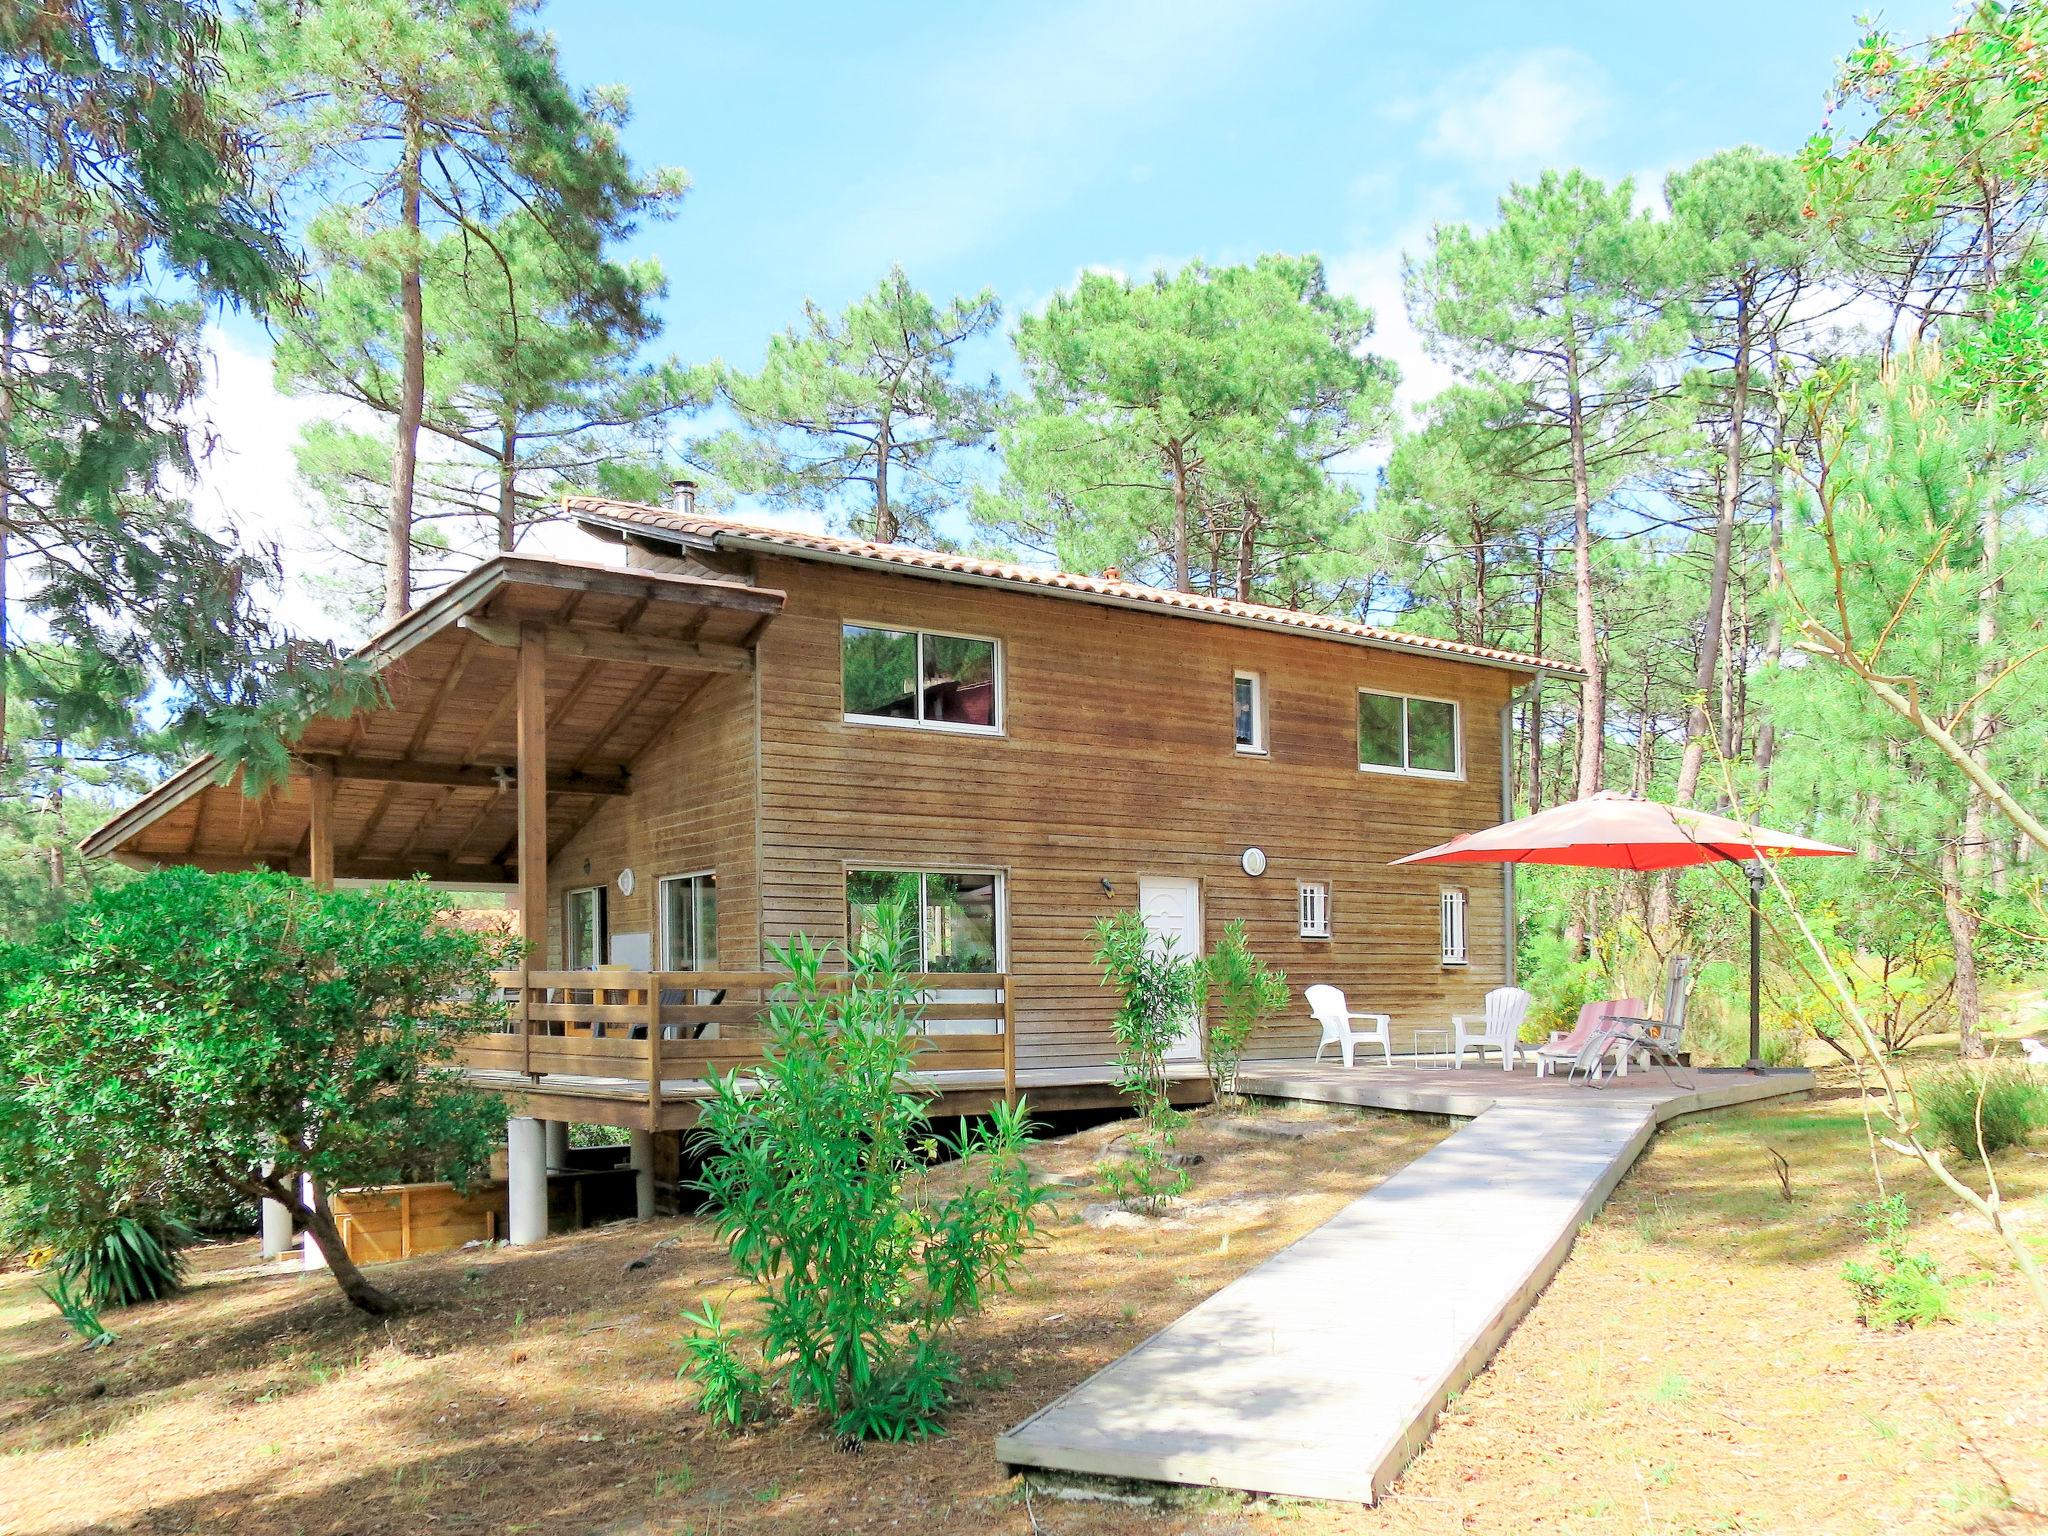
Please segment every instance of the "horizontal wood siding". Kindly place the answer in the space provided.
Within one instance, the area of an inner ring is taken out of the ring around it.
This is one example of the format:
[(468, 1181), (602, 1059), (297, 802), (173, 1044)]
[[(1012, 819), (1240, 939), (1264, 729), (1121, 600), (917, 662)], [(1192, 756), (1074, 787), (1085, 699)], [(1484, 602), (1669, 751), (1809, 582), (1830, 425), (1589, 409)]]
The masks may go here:
[[(632, 766), (633, 793), (607, 801), (550, 862), (550, 966), (562, 963), (562, 894), (572, 888), (606, 884), (610, 933), (647, 932), (659, 943), (655, 904), (658, 881), (665, 876), (712, 871), (718, 888), (718, 965), (733, 970), (760, 965), (756, 848), (755, 759), (755, 681), (752, 675), (726, 674), (706, 679), (665, 733)], [(635, 871), (635, 888), (629, 896), (618, 889), (617, 876), (624, 867)]]
[[(1500, 707), (1520, 678), (1498, 669), (1035, 595), (763, 557), (758, 579), (789, 592), (789, 605), (760, 638), (762, 925), (766, 938), (842, 938), (847, 867), (999, 868), (1007, 875), (1008, 965), (1014, 983), (1022, 1068), (1106, 1062), (1112, 1006), (1090, 957), (1094, 919), (1136, 902), (1139, 875), (1190, 876), (1203, 882), (1205, 938), (1241, 917), (1258, 954), (1287, 972), (1296, 1003), (1254, 1049), (1306, 1054), (1317, 1038), (1299, 991), (1314, 981), (1343, 986), (1354, 1009), (1392, 1012), (1397, 1035), (1472, 1008), (1503, 976), (1501, 875), (1491, 866), (1460, 872), (1387, 868), (1389, 859), (1500, 819)], [(845, 619), (990, 636), (1003, 642), (1006, 733), (994, 737), (850, 724), (841, 715), (840, 634)], [(1466, 775), (1459, 783), (1363, 773), (1356, 768), (1355, 695), (1360, 686), (1459, 699)], [(1239, 668), (1262, 673), (1270, 757), (1239, 755), (1232, 740), (1232, 675)], [(1470, 965), (1450, 970), (1439, 965), (1439, 891), (1449, 883), (1469, 890)], [(1298, 936), (1297, 880), (1331, 884), (1333, 938), (1315, 942)], [(1262, 878), (1244, 875), (1239, 858), (1255, 843), (1270, 859)]]

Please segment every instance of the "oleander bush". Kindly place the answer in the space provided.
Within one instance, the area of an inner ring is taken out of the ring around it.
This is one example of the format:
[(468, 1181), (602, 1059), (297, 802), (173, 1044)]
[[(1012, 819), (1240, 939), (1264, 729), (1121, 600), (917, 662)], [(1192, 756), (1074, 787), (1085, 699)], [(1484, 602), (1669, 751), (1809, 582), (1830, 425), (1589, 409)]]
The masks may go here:
[[(828, 953), (800, 937), (774, 955), (791, 976), (764, 1014), (765, 1060), (714, 1080), (700, 1125), (704, 1160), (697, 1186), (707, 1196), (735, 1267), (760, 1290), (758, 1315), (734, 1323), (707, 1307), (693, 1318), (683, 1373), (697, 1387), (700, 1407), (717, 1422), (735, 1427), (764, 1412), (771, 1395), (824, 1416), (842, 1441), (919, 1439), (940, 1429), (958, 1372), (942, 1337), (955, 1321), (978, 1310), (1007, 1278), (1034, 1233), (1045, 1192), (1034, 1185), (1022, 1154), (1031, 1137), (1026, 1109), (997, 1104), (987, 1118), (946, 1137), (934, 1135), (921, 1096), (902, 1089), (919, 1043), (917, 992), (906, 983), (903, 946), (909, 915), (901, 906), (883, 908), (875, 936), (844, 955), (846, 978), (827, 973)], [(956, 1192), (940, 1198), (925, 1185), (925, 1169), (935, 1157), (962, 1164)]]

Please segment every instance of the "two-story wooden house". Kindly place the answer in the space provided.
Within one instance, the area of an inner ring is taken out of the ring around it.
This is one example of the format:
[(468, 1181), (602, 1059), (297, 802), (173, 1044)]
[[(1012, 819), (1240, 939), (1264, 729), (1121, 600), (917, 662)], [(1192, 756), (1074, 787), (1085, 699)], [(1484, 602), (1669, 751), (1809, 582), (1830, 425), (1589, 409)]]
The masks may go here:
[[(1392, 858), (1504, 817), (1511, 698), (1539, 672), (1578, 676), (1560, 663), (1321, 616), (943, 553), (744, 525), (679, 509), (579, 499), (569, 509), (586, 531), (625, 550), (623, 567), (510, 555), (489, 561), (368, 644), (389, 693), (381, 707), (305, 730), (290, 783), (253, 799), (199, 761), (108, 822), (87, 848), (131, 862), (286, 868), (318, 880), (409, 877), (510, 890), (533, 948), (528, 971), (507, 977), (514, 1024), (472, 1054), (474, 1079), (518, 1099), (523, 1121), (601, 1121), (650, 1135), (691, 1124), (706, 1072), (749, 1059), (772, 948), (796, 934), (838, 942), (892, 891), (914, 903), (932, 1011), (929, 1079), (945, 1112), (969, 1112), (1019, 1088), (1045, 1107), (1111, 1102), (1111, 999), (1092, 960), (1095, 919), (1133, 905), (1186, 952), (1206, 947), (1233, 918), (1294, 989), (1328, 981), (1405, 1031), (1472, 1008), (1511, 971), (1511, 891), (1501, 874), (1388, 867)], [(1254, 1045), (1259, 1055), (1308, 1054), (1317, 1030), (1299, 1005)], [(1180, 1050), (1192, 1088), (1200, 1047), (1191, 1037)]]

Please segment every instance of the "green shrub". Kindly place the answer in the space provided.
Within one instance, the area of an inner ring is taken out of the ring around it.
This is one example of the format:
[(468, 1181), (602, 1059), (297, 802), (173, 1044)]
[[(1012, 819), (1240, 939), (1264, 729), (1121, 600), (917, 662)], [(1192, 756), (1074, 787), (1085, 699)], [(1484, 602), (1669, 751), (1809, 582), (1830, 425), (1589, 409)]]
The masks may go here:
[[(824, 1413), (838, 1435), (848, 1440), (918, 1438), (937, 1430), (956, 1377), (952, 1356), (937, 1341), (954, 1318), (980, 1308), (1034, 1235), (1044, 1191), (1034, 1186), (1021, 1153), (1030, 1138), (1025, 1110), (1002, 1105), (946, 1142), (933, 1138), (922, 1099), (903, 1089), (918, 1043), (914, 991), (904, 981), (902, 955), (907, 916), (899, 904), (879, 915), (878, 935), (847, 956), (848, 984), (824, 973), (825, 953), (800, 937), (774, 957), (792, 976), (765, 1014), (765, 1062), (715, 1079), (701, 1119), (706, 1155), (697, 1185), (708, 1197), (737, 1270), (763, 1290), (762, 1321), (739, 1333), (708, 1310), (697, 1317), (685, 1367), (707, 1412), (727, 1423), (743, 1422), (754, 1385), (777, 1387), (792, 1406)], [(960, 1191), (945, 1200), (915, 1198), (910, 1186), (928, 1150), (950, 1155), (964, 1165)], [(740, 1356), (743, 1339), (758, 1357), (758, 1365)]]
[(1952, 1311), (1948, 1287), (1930, 1256), (1906, 1250), (1905, 1235), (1910, 1219), (1903, 1197), (1895, 1194), (1863, 1204), (1860, 1208), (1861, 1222), (1878, 1252), (1875, 1264), (1852, 1260), (1844, 1265), (1843, 1276), (1855, 1294), (1858, 1319), (1868, 1327), (1905, 1328), (1922, 1326), (1946, 1319)]
[(176, 1220), (153, 1213), (117, 1216), (77, 1246), (61, 1251), (53, 1266), (60, 1280), (80, 1293), (96, 1308), (132, 1306), (169, 1297), (182, 1287), (187, 1262), (183, 1250), (197, 1238), (195, 1232)]
[(42, 1288), (43, 1294), (59, 1312), (75, 1334), (90, 1348), (102, 1348), (114, 1342), (116, 1336), (104, 1327), (95, 1309), (77, 1293), (71, 1281), (61, 1273), (54, 1275), (52, 1283)]
[(1157, 944), (1140, 912), (1125, 911), (1096, 922), (1096, 962), (1104, 967), (1103, 986), (1116, 988), (1122, 999), (1111, 1026), (1117, 1045), (1118, 1088), (1133, 1099), (1144, 1118), (1163, 1130), (1177, 1123), (1170, 1102), (1164, 1061), (1176, 1041), (1200, 1015), (1206, 995), (1203, 968), (1195, 958), (1181, 955), (1173, 943)]
[(1187, 1168), (1166, 1160), (1172, 1144), (1172, 1134), (1139, 1134), (1132, 1139), (1132, 1152), (1126, 1156), (1106, 1158), (1096, 1169), (1100, 1193), (1128, 1210), (1148, 1215), (1158, 1215), (1169, 1201), (1185, 1194), (1193, 1181)]
[(1249, 948), (1241, 919), (1227, 923), (1217, 944), (1202, 963), (1203, 979), (1212, 1010), (1203, 1033), (1204, 1059), (1217, 1100), (1236, 1097), (1236, 1073), (1248, 1043), (1260, 1025), (1286, 1006), (1289, 996), (1285, 974), (1266, 966)]
[(2048, 1124), (2048, 1087), (2023, 1069), (1995, 1066), (1972, 1068), (1961, 1064), (1919, 1075), (1911, 1085), (1920, 1116), (1939, 1141), (1959, 1157), (1973, 1160), (2023, 1143), (2032, 1131)]
[(766, 1409), (766, 1381), (761, 1371), (740, 1356), (745, 1337), (730, 1325), (712, 1304), (706, 1301), (701, 1313), (684, 1312), (683, 1319), (697, 1330), (683, 1344), (686, 1360), (677, 1374), (698, 1386), (698, 1409), (723, 1429), (737, 1430), (763, 1417)]

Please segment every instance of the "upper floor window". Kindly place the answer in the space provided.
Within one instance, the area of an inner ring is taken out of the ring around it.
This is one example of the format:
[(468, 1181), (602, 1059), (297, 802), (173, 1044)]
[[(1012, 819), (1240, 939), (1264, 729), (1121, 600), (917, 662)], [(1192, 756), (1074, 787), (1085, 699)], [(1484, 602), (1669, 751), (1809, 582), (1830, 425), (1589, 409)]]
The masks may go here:
[(658, 885), (658, 908), (660, 935), (660, 969), (667, 971), (717, 970), (717, 901), (715, 875), (709, 873), (663, 878)]
[(1358, 748), (1360, 769), (1456, 779), (1462, 774), (1461, 739), (1458, 705), (1449, 701), (1360, 690), (1358, 708)]
[(605, 961), (607, 922), (606, 904), (607, 888), (602, 885), (568, 890), (564, 893), (563, 932), (564, 968), (570, 970), (594, 969)]
[(1234, 677), (1234, 729), (1236, 750), (1248, 754), (1263, 754), (1266, 749), (1261, 677), (1255, 672), (1238, 671)]
[(846, 718), (870, 723), (919, 726), (956, 731), (998, 733), (1002, 725), (1000, 669), (997, 643), (990, 639), (848, 624), (843, 627), (842, 653), (844, 710)]
[(1446, 966), (1462, 966), (1468, 963), (1467, 938), (1467, 892), (1460, 888), (1445, 888), (1440, 893), (1441, 963)]

